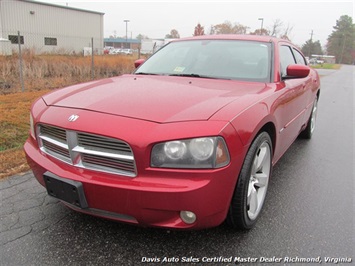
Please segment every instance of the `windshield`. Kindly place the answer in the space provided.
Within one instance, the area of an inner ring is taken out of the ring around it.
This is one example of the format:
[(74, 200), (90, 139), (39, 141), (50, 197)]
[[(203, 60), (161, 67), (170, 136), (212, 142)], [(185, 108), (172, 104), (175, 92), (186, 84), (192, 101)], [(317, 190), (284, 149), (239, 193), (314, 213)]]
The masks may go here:
[(271, 44), (260, 42), (233, 40), (188, 40), (186, 41), (171, 42), (156, 53), (145, 62), (140, 68), (136, 70), (135, 74), (169, 75), (178, 76), (185, 76), (209, 78), (230, 79), (265, 82), (269, 82), (270, 78), (270, 72)]

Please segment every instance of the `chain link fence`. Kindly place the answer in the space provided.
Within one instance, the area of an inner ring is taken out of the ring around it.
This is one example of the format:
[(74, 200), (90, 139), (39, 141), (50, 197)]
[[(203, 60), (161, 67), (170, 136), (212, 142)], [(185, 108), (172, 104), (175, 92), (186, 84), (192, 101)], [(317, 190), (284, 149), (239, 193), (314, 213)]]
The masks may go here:
[(138, 54), (110, 54), (104, 53), (103, 40), (99, 38), (94, 38), (66, 36), (58, 36), (54, 37), (37, 34), (18, 31), (13, 31), (6, 34), (7, 40), (2, 39), (0, 53), (2, 50), (2, 55), (0, 55), (0, 94), (4, 94), (16, 92), (57, 88), (91, 80), (119, 75), (127, 73), (131, 73), (134, 69), (134, 60), (138, 58)]

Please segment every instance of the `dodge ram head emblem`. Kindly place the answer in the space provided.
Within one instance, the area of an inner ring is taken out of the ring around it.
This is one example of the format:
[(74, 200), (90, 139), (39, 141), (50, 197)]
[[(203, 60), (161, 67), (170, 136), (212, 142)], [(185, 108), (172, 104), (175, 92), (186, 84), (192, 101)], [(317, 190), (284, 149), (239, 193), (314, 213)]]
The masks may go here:
[(71, 115), (68, 119), (69, 122), (73, 122), (75, 121), (80, 117), (77, 115), (73, 115), (75, 114)]

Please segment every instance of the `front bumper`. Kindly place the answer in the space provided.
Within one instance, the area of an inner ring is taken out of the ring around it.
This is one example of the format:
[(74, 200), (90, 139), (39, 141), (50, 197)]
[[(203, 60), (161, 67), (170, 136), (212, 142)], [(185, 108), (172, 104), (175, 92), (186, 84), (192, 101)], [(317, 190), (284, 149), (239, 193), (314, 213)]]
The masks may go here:
[[(30, 165), (37, 180), (45, 187), (45, 182), (43, 178), (45, 173), (49, 172), (63, 180), (71, 180), (81, 183), (87, 203), (87, 208), (83, 208), (64, 202), (69, 207), (77, 211), (101, 217), (138, 225), (185, 229), (198, 229), (217, 226), (225, 220), (237, 179), (240, 166), (231, 164), (223, 168), (215, 170), (193, 170), (145, 169), (144, 173), (134, 178), (127, 177), (77, 168), (52, 158), (39, 150), (36, 142), (30, 136), (24, 147), (29, 165)], [(192, 224), (186, 224), (180, 217), (180, 211), (190, 211), (196, 214), (197, 220)]]

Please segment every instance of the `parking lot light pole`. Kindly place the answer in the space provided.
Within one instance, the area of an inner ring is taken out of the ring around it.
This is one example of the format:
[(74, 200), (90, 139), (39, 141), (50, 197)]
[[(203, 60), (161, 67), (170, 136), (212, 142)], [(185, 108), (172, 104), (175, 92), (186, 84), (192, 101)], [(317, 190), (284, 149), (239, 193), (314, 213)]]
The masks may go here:
[(262, 35), (263, 24), (264, 18), (258, 18), (258, 20), (261, 20), (261, 26), (260, 31), (260, 35)]
[[(124, 20), (124, 21), (126, 24), (126, 45), (127, 47), (128, 38), (127, 34), (128, 36), (128, 30), (127, 32), (128, 26), (128, 22), (130, 22), (130, 20)], [(126, 46), (125, 48), (127, 48)]]

